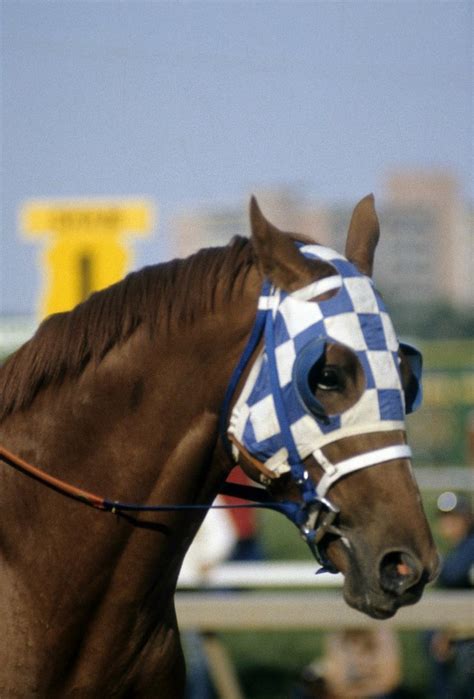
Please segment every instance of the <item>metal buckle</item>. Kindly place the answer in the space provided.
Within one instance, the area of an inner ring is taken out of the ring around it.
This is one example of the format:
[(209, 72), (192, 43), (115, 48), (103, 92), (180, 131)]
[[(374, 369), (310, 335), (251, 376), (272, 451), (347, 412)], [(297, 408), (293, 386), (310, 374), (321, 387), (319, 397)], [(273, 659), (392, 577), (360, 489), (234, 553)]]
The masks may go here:
[(340, 511), (335, 505), (325, 498), (318, 498), (307, 505), (305, 509), (308, 514), (307, 518), (304, 524), (300, 526), (300, 531), (304, 540), (305, 540), (313, 555), (325, 571), (332, 573), (337, 573), (338, 571), (320, 548), (320, 543), (328, 532), (337, 536), (342, 536), (342, 532), (333, 523)]
[(318, 545), (327, 533), (332, 533), (338, 536), (342, 535), (341, 531), (332, 524), (341, 510), (326, 498), (318, 498), (307, 504), (304, 509), (307, 514), (306, 521), (301, 525), (300, 530), (304, 539), (308, 542)]

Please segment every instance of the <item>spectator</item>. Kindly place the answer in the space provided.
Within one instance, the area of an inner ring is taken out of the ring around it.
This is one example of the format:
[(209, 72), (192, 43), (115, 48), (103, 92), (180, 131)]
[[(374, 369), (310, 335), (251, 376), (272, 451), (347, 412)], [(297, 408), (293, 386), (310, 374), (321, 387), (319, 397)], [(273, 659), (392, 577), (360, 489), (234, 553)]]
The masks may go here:
[(322, 658), (303, 670), (302, 681), (303, 685), (301, 697), (305, 699), (321, 698), (328, 699), (357, 699), (398, 697), (401, 674), (400, 650), (397, 637), (389, 628), (374, 628), (368, 629), (350, 629), (327, 634)]
[[(224, 509), (210, 509), (206, 515), (184, 559), (180, 574), (180, 583), (190, 586), (205, 586), (208, 573), (216, 566), (228, 559), (235, 547), (237, 540), (237, 533), (231, 515), (232, 510)], [(223, 496), (218, 496), (213, 504), (220, 506), (225, 504)]]
[[(466, 619), (466, 628), (454, 627), (430, 633), (428, 637), (428, 650), (432, 668), (432, 699), (471, 699), (474, 695), (474, 650), (473, 619)], [(450, 549), (443, 561), (438, 581), (440, 587), (452, 589), (471, 589), (474, 585), (474, 520), (472, 502), (468, 497), (450, 492), (444, 492), (438, 499), (438, 528), (442, 537), (449, 544)]]
[[(211, 509), (207, 514), (187, 553), (182, 566), (179, 580), (182, 585), (205, 588), (209, 572), (216, 566), (228, 558), (237, 540), (235, 529), (228, 509)], [(201, 634), (194, 631), (187, 631), (182, 634), (182, 639), (187, 668), (187, 678), (186, 699), (215, 699), (216, 694)], [(222, 497), (218, 496), (215, 501), (216, 506), (224, 504)]]

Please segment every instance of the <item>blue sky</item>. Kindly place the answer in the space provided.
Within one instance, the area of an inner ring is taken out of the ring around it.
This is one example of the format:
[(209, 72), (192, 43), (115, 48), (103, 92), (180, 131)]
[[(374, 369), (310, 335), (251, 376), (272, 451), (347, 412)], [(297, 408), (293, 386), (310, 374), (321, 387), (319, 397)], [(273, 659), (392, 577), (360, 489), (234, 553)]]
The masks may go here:
[(167, 258), (173, 251), (169, 220), (184, 206), (243, 202), (251, 190), (273, 185), (300, 186), (312, 201), (355, 203), (364, 193), (381, 190), (384, 174), (394, 166), (446, 167), (459, 177), (467, 198), (474, 200), (472, 161), (472, 105), (473, 3), (452, 1), (340, 2), (109, 2), (2, 0), (1, 125), (2, 156), (1, 187), (0, 312), (28, 313), (34, 309), (41, 281), (36, 261), (40, 246), (20, 240), (16, 218), (21, 202), (32, 197), (122, 196), (145, 195), (156, 201), (161, 222), (154, 240), (139, 244), (137, 266)]

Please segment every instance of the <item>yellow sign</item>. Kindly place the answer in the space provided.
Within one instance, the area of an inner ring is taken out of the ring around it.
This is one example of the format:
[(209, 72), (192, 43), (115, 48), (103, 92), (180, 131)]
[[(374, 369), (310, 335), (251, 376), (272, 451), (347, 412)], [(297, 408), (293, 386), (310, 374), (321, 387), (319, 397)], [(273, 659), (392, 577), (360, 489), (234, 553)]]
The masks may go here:
[(41, 257), (41, 262), (46, 286), (43, 290), (40, 311), (42, 316), (71, 309), (92, 292), (106, 287), (122, 278), (131, 266), (132, 255), (125, 236), (145, 237), (149, 235), (154, 225), (154, 214), (152, 205), (144, 200), (92, 200), (52, 201), (35, 200), (27, 202), (21, 210), (20, 218), (22, 229), (29, 238), (45, 237), (47, 241)]

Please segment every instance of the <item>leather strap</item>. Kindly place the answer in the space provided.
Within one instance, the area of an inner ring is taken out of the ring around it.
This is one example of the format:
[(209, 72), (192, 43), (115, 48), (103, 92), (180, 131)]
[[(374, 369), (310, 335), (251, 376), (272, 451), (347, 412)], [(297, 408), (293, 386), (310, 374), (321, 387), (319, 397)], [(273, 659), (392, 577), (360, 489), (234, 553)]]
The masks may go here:
[(411, 458), (412, 454), (410, 447), (407, 445), (393, 445), (361, 454), (334, 464), (326, 457), (320, 449), (313, 451), (313, 456), (325, 472), (318, 484), (317, 489), (319, 497), (324, 497), (332, 485), (341, 478), (351, 473), (377, 464), (398, 459), (406, 459)]

